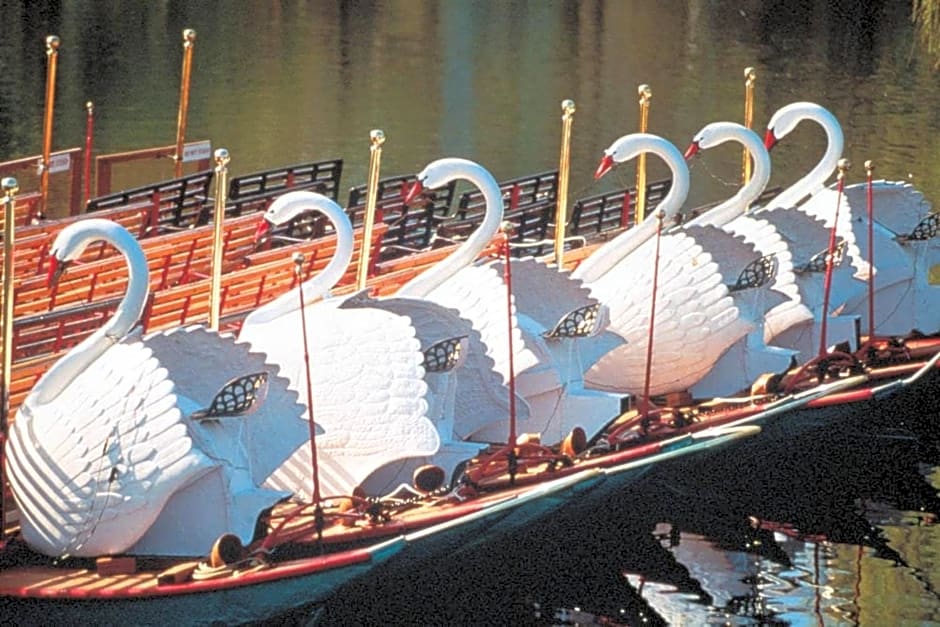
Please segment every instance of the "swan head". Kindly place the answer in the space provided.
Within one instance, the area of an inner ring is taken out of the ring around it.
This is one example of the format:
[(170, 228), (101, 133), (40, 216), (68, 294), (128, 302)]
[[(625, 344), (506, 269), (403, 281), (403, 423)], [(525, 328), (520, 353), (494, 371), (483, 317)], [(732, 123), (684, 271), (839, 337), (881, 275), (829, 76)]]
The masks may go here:
[(333, 216), (343, 212), (342, 208), (330, 198), (319, 193), (305, 190), (299, 190), (286, 193), (276, 198), (258, 221), (254, 237), (255, 244), (261, 241), (270, 231), (272, 227), (281, 226), (306, 213), (320, 212), (329, 216)]
[(752, 143), (762, 145), (759, 137), (751, 130), (740, 124), (732, 122), (714, 122), (706, 125), (694, 136), (684, 155), (687, 161), (697, 155), (700, 150), (707, 150), (729, 141), (738, 140), (744, 143), (745, 139), (751, 139)]
[(92, 218), (73, 223), (67, 226), (60, 231), (54, 240), (49, 257), (49, 265), (46, 284), (50, 289), (56, 286), (59, 279), (73, 261), (79, 258), (87, 247), (94, 242), (103, 240), (118, 248), (118, 243), (133, 238), (122, 226), (109, 220), (97, 218)]
[(765, 146), (769, 151), (776, 145), (778, 141), (794, 130), (801, 121), (808, 119), (837, 124), (835, 116), (822, 106), (811, 102), (795, 102), (778, 109), (773, 115), (768, 123), (764, 141)]
[(452, 181), (462, 178), (475, 182), (495, 185), (498, 191), (498, 184), (489, 172), (476, 162), (460, 158), (442, 158), (429, 163), (423, 170), (416, 175), (416, 181), (407, 192), (405, 200), (406, 204), (413, 202), (424, 190), (432, 190), (443, 187)]

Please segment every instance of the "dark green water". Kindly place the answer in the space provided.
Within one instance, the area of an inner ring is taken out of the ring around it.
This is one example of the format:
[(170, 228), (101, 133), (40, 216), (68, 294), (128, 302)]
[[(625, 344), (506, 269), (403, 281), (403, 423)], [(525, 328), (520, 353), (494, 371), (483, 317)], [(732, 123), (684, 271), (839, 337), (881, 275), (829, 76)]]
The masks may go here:
[[(837, 114), (845, 131), (851, 183), (862, 179), (861, 161), (873, 159), (880, 177), (910, 180), (931, 199), (940, 195), (940, 76), (917, 46), (908, 2), (736, 1), (434, 1), (400, 0), (305, 2), (198, 1), (29, 3), (1, 0), (0, 161), (40, 154), (46, 69), (45, 36), (60, 36), (53, 150), (79, 146), (84, 138), (86, 101), (95, 102), (98, 154), (175, 142), (184, 27), (197, 30), (187, 135), (230, 150), (234, 175), (314, 159), (345, 158), (344, 187), (364, 183), (372, 128), (386, 132), (382, 175), (411, 174), (442, 155), (476, 159), (501, 179), (558, 167), (562, 99), (577, 104), (572, 140), (572, 199), (633, 182), (633, 170), (625, 167), (598, 185), (590, 177), (602, 152), (616, 137), (638, 129), (637, 86), (649, 83), (653, 93), (648, 128), (684, 148), (697, 130), (712, 120), (743, 120), (744, 67), (756, 68), (754, 127), (762, 129), (775, 109), (798, 99), (818, 102)], [(780, 470), (771, 481), (758, 470), (732, 486), (685, 486), (686, 477), (660, 477), (598, 511), (572, 511), (512, 538), (405, 573), (386, 571), (341, 593), (321, 616), (331, 624), (551, 624), (557, 611), (575, 608), (622, 623), (661, 622), (757, 624), (923, 624), (940, 622), (940, 550), (936, 429), (915, 432), (884, 422), (874, 430), (842, 432), (812, 449), (786, 450), (763, 462)], [(691, 202), (698, 204), (732, 194), (741, 169), (738, 151), (715, 149), (693, 169)], [(811, 167), (824, 149), (821, 130), (801, 127), (774, 154), (772, 186), (792, 182)], [(801, 531), (795, 537), (749, 526), (748, 515)]]

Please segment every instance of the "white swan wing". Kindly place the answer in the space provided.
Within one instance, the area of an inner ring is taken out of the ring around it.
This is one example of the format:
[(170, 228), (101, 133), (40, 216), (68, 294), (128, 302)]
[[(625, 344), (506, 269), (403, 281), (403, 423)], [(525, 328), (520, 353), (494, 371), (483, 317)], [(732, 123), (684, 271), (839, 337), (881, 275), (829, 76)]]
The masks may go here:
[[(509, 336), (507, 316), (507, 290), (501, 274), (493, 265), (484, 263), (465, 267), (430, 293), (428, 298), (443, 305), (458, 310), (461, 316), (471, 321), (487, 348), (487, 353), (493, 360), (497, 371), (502, 375), (504, 382), (509, 381)], [(513, 298), (512, 322), (513, 367), (517, 373), (538, 364), (538, 357), (526, 349), (516, 316), (517, 306)]]
[[(931, 204), (924, 195), (910, 184), (903, 181), (880, 181), (873, 181), (872, 190), (872, 209), (874, 220), (898, 235), (909, 235), (926, 218), (930, 215), (932, 208)], [(846, 187), (844, 191), (845, 201), (853, 215), (867, 218), (868, 204), (867, 198), (868, 188), (867, 182)]]
[(140, 342), (129, 338), (111, 347), (73, 380), (52, 402), (37, 406), (26, 400), (10, 434), (8, 465), (10, 481), (21, 510), (24, 537), (36, 549), (49, 555), (103, 555), (125, 551), (149, 528), (172, 493), (210, 469), (214, 463), (195, 448), (177, 407), (173, 386), (164, 368)]
[(202, 326), (190, 326), (147, 335), (144, 341), (156, 358), (170, 370), (179, 397), (187, 414), (209, 407), (216, 395), (230, 382), (246, 375), (266, 373), (266, 383), (262, 398), (253, 404), (250, 413), (207, 422), (202, 428), (195, 425), (193, 430), (201, 449), (221, 461), (233, 472), (245, 469), (252, 485), (257, 486), (301, 444), (309, 439), (305, 407), (296, 391), (289, 389), (289, 381), (279, 375), (279, 366), (268, 362), (265, 354), (253, 351), (247, 343), (237, 343), (230, 334), (221, 335)]
[[(307, 321), (314, 419), (324, 432), (316, 438), (317, 450), (323, 454), (320, 476), (327, 494), (348, 494), (376, 469), (397, 459), (433, 454), (441, 444), (437, 431), (427, 416), (426, 386), (419, 342), (408, 318), (377, 309), (338, 309), (336, 301), (328, 301), (307, 309)], [(278, 362), (282, 367), (281, 374), (290, 380), (302, 399), (308, 398), (299, 317), (295, 320), (282, 320), (280, 326), (284, 334), (276, 343), (282, 347)], [(285, 472), (295, 460), (284, 463), (266, 482), (269, 487), (310, 494), (310, 475), (298, 478), (302, 485), (292, 484), (291, 474)], [(310, 450), (307, 443), (291, 454), (309, 469)]]
[[(651, 392), (655, 394), (686, 388), (700, 378), (702, 363), (714, 362), (726, 346), (715, 346), (716, 339), (720, 344), (727, 344), (729, 328), (737, 335), (747, 330), (741, 328), (738, 312), (712, 256), (688, 233), (678, 232), (662, 237), (661, 244), (653, 349)], [(646, 243), (591, 286), (593, 295), (610, 307), (610, 330), (625, 338), (626, 344), (604, 355), (585, 373), (585, 381), (590, 387), (612, 391), (637, 393), (643, 391), (648, 341), (655, 240)]]

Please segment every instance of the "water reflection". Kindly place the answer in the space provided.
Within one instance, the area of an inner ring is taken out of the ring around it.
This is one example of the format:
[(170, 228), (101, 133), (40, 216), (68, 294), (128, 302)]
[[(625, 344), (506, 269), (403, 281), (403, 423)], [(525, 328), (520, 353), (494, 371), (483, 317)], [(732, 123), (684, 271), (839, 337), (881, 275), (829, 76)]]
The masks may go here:
[(319, 614), (323, 624), (503, 624), (526, 625), (587, 624), (875, 624), (924, 623), (940, 619), (935, 566), (940, 539), (937, 429), (926, 416), (918, 425), (892, 417), (861, 413), (834, 427), (755, 451), (755, 457), (718, 455), (701, 464), (676, 467), (654, 474), (624, 494), (590, 510), (574, 505), (518, 534), (450, 554), (447, 559), (384, 567), (339, 593)]

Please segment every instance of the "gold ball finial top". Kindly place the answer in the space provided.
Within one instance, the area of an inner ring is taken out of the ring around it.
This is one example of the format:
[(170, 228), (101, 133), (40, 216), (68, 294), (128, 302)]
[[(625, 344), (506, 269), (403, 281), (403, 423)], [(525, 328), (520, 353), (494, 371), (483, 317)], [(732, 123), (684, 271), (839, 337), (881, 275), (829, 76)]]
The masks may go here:
[(575, 102), (570, 99), (566, 99), (561, 102), (561, 107), (564, 115), (570, 115), (574, 113), (576, 109)]
[(85, 107), (88, 114), (92, 114), (94, 110), (94, 105), (92, 101), (88, 101), (85, 103)]
[(744, 69), (744, 75), (747, 80), (756, 80), (756, 72), (755, 67), (749, 66)]
[(642, 84), (638, 86), (638, 93), (641, 99), (650, 99), (652, 95), (650, 86), (647, 84)]
[(837, 163), (837, 167), (841, 170), (846, 170), (850, 168), (851, 164), (848, 159), (844, 158), (840, 158)]
[(299, 266), (304, 262), (304, 254), (298, 251), (292, 254), (292, 259), (293, 263)]
[(214, 158), (215, 162), (218, 167), (225, 167), (229, 163), (230, 159), (230, 155), (228, 150), (224, 148), (219, 148), (214, 151)]
[(866, 171), (870, 172), (874, 170), (874, 164), (872, 160), (867, 160), (864, 162), (864, 166), (866, 170)]
[(661, 209), (656, 212), (656, 218), (661, 221), (665, 219), (666, 215), (665, 211)]
[(184, 29), (182, 34), (184, 45), (192, 44), (196, 38), (196, 31), (192, 29), (186, 28), (188, 29)]
[(17, 192), (19, 187), (17, 179), (13, 177), (4, 177), (0, 183), (5, 194), (9, 195), (13, 194)]
[(60, 47), (61, 43), (60, 38), (55, 35), (48, 35), (46, 39), (47, 52), (51, 53), (52, 51), (56, 50)]
[(384, 143), (386, 139), (385, 135), (383, 131), (379, 129), (375, 129), (370, 132), (370, 142), (375, 146), (380, 146)]

